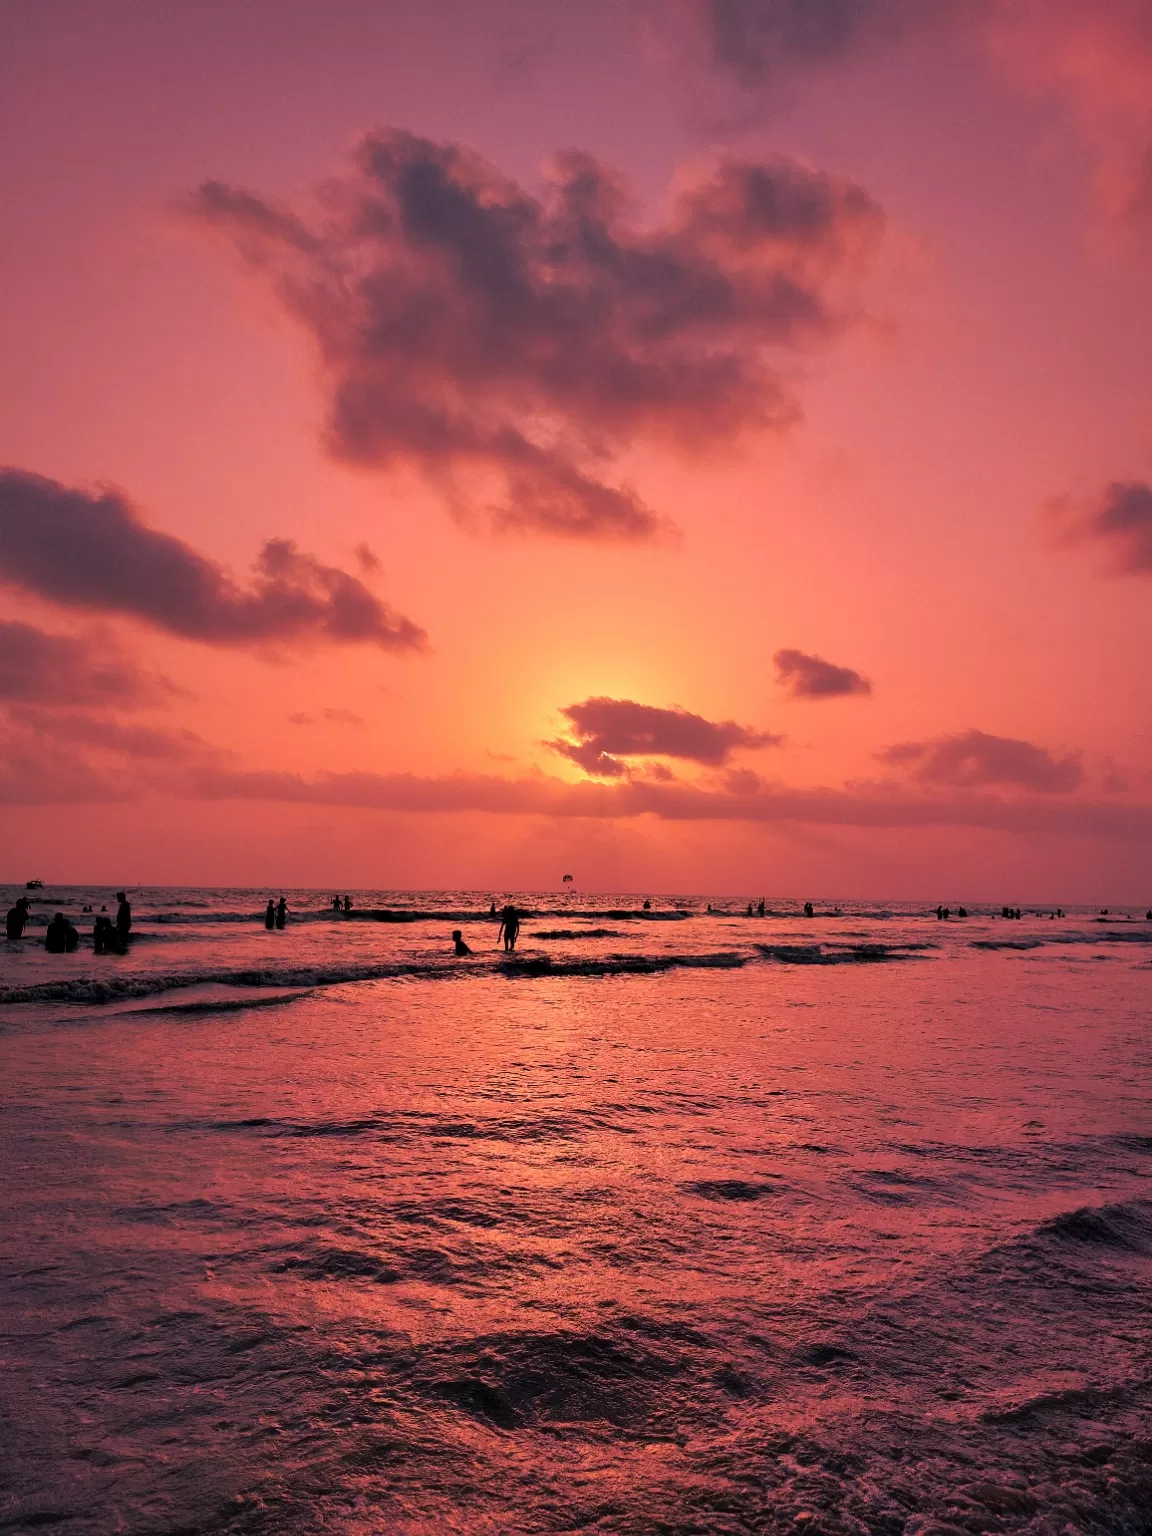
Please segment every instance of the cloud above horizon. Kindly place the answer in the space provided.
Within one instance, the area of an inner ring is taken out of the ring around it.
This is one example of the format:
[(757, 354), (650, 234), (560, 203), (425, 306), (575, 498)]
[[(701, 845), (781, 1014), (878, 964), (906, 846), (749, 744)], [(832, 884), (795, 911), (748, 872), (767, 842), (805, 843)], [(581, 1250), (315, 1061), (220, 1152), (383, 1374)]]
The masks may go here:
[(25, 622), (0, 620), (0, 704), (21, 703), (54, 706), (101, 706), (130, 707), (172, 690), (170, 683), (148, 676), (118, 652), (113, 641), (104, 635), (85, 637), (51, 633)]
[(1094, 542), (1110, 550), (1110, 573), (1119, 575), (1152, 573), (1152, 486), (1143, 481), (1113, 481), (1090, 504), (1078, 506), (1065, 496), (1050, 498), (1044, 510), (1058, 543), (1065, 545)]
[(876, 756), (888, 765), (906, 770), (921, 783), (962, 789), (1002, 786), (1026, 789), (1044, 794), (1068, 793), (1078, 788), (1084, 779), (1079, 753), (1057, 757), (1047, 750), (1023, 740), (997, 736), (971, 729), (965, 732), (924, 741), (898, 743), (881, 750)]
[(118, 490), (81, 491), (39, 475), (9, 467), (0, 469), (0, 583), (61, 606), (133, 618), (179, 637), (217, 646), (319, 643), (366, 643), (391, 651), (417, 651), (426, 645), (425, 631), (387, 607), (359, 579), (298, 550), (293, 540), (268, 539), (257, 557), (249, 586), (239, 586), (224, 568), (178, 538), (147, 526), (133, 504)]
[(623, 176), (590, 155), (571, 150), (554, 157), (537, 196), (464, 145), (438, 143), (400, 129), (382, 129), (364, 136), (343, 174), (329, 181), (308, 217), (221, 182), (204, 182), (192, 201), (196, 217), (227, 232), (250, 267), (262, 274), (316, 343), (329, 396), (327, 443), (334, 456), (359, 466), (418, 472), (463, 525), (595, 541), (643, 542), (661, 537), (671, 526), (612, 471), (617, 457), (636, 443), (689, 452), (714, 450), (753, 430), (781, 430), (797, 420), (800, 405), (778, 362), (835, 334), (848, 322), (837, 293), (884, 229), (882, 212), (862, 187), (786, 159), (730, 156), (675, 181), (668, 217), (658, 226), (640, 223)]
[(786, 648), (777, 651), (773, 658), (779, 684), (795, 699), (815, 700), (856, 695), (869, 696), (872, 692), (872, 683), (855, 669), (829, 663), (821, 657)]
[(603, 778), (622, 778), (630, 774), (629, 758), (671, 758), (716, 767), (726, 764), (735, 750), (779, 745), (784, 738), (729, 721), (715, 722), (680, 708), (668, 709), (600, 696), (561, 708), (574, 740), (556, 739), (544, 744), (576, 764), (590, 775)]

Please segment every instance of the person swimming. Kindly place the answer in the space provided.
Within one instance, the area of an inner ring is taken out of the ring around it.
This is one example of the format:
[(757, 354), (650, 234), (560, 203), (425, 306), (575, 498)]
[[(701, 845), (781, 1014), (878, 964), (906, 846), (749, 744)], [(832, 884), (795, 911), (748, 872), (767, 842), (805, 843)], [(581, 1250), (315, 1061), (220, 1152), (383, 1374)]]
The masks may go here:
[(473, 954), (472, 950), (463, 939), (462, 930), (458, 929), (452, 931), (452, 937), (454, 944), (454, 954), (458, 957), (466, 956)]
[(508, 904), (503, 908), (498, 933), (498, 944), (503, 938), (503, 946), (506, 953), (514, 951), (520, 927), (520, 918), (514, 905)]

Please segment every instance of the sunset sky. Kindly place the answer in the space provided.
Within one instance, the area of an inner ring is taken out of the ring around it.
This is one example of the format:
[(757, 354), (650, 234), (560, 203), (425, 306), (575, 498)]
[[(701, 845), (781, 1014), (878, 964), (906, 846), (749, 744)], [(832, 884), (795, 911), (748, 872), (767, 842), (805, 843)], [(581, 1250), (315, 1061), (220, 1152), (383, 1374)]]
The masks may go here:
[(1152, 9), (1147, 0), (579, 0), (9, 0), (0, 6), (0, 667), (3, 879), (364, 887), (548, 888), (570, 870), (583, 890), (1152, 904)]

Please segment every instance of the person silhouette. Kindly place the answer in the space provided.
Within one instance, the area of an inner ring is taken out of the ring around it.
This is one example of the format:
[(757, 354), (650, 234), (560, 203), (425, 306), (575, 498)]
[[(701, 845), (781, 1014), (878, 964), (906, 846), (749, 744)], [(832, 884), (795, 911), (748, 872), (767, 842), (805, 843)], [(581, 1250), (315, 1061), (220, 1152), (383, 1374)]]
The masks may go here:
[(121, 943), (127, 943), (130, 936), (132, 924), (131, 911), (131, 905), (124, 891), (116, 892), (118, 906), (115, 924), (117, 936)]
[(62, 912), (57, 912), (47, 927), (45, 939), (45, 947), (48, 952), (55, 953), (73, 952), (77, 949), (79, 940), (78, 932)]
[(277, 929), (284, 929), (286, 924), (287, 912), (287, 905), (286, 898), (281, 896), (275, 910), (275, 923)]
[(352, 902), (350, 896), (346, 894), (343, 898), (343, 911), (346, 913), (351, 912), (352, 908)]
[(757, 914), (760, 918), (765, 916), (765, 899), (761, 898), (757, 905)]
[(269, 898), (266, 909), (264, 921), (266, 929), (270, 931), (274, 929), (276, 918), (275, 902)]
[(520, 927), (520, 918), (514, 905), (508, 904), (503, 908), (498, 933), (498, 944), (502, 937), (505, 953), (514, 951)]
[(493, 899), (490, 904), (489, 916), (497, 916), (497, 910), (495, 901)]
[(332, 899), (331, 909), (334, 911), (341, 911), (341, 897), (335, 893)]
[(460, 929), (452, 930), (452, 938), (454, 942), (454, 954), (458, 957), (470, 955), (474, 953), (464, 940)]
[(6, 919), (6, 936), (9, 941), (14, 941), (22, 938), (30, 904), (29, 898), (20, 897), (8, 912)]
[(804, 915), (809, 918), (814, 917), (814, 910), (812, 902), (804, 902)]

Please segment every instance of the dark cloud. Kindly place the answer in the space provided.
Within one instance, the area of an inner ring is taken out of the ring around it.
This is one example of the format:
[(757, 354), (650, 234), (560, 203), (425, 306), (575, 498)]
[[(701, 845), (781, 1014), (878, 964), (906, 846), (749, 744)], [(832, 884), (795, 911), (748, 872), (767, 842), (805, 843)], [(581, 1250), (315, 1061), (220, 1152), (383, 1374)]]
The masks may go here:
[(735, 749), (778, 745), (783, 738), (729, 721), (717, 723), (679, 708), (667, 709), (597, 696), (561, 709), (576, 740), (551, 740), (547, 745), (599, 778), (621, 778), (628, 772), (624, 758), (670, 757), (715, 766), (725, 764)]
[(28, 472), (0, 468), (0, 581), (64, 606), (130, 616), (182, 637), (222, 646), (311, 641), (371, 643), (385, 649), (412, 650), (425, 644), (424, 631), (387, 608), (358, 579), (297, 550), (292, 540), (271, 539), (261, 549), (249, 587), (240, 587), (225, 570), (177, 538), (146, 526), (131, 503), (117, 491), (84, 492)]
[(870, 695), (872, 690), (871, 682), (853, 669), (832, 664), (815, 655), (810, 655), (794, 649), (780, 649), (773, 657), (779, 682), (793, 698), (813, 700), (854, 695)]
[(730, 158), (677, 185), (665, 223), (639, 223), (623, 179), (587, 154), (567, 152), (552, 162), (542, 194), (533, 195), (465, 146), (439, 144), (396, 129), (368, 134), (343, 177), (327, 184), (311, 221), (215, 181), (202, 186), (193, 201), (196, 214), (232, 235), (247, 262), (274, 282), (280, 298), (317, 344), (330, 393), (329, 442), (333, 453), (356, 464), (420, 472), (462, 521), (592, 540), (647, 540), (666, 526), (631, 487), (611, 476), (612, 460), (632, 443), (657, 441), (689, 451), (725, 446), (746, 429), (786, 427), (798, 416), (798, 405), (774, 358), (825, 338), (845, 323), (833, 294), (883, 226), (879, 209), (860, 187), (785, 159)]
[(974, 729), (924, 742), (896, 743), (877, 754), (887, 764), (907, 769), (924, 784), (968, 788), (1004, 785), (1046, 793), (1066, 793), (1078, 788), (1084, 776), (1079, 754), (1059, 757), (1027, 741), (995, 736)]
[(690, 8), (703, 32), (707, 54), (713, 67), (748, 89), (768, 88), (837, 63), (884, 40), (897, 37), (911, 27), (958, 8), (949, 0), (691, 0)]
[(31, 736), (56, 743), (63, 742), (134, 758), (186, 762), (208, 759), (215, 760), (227, 755), (212, 747), (201, 737), (186, 729), (170, 730), (138, 725), (126, 725), (112, 718), (80, 712), (13, 706), (8, 711), (9, 722)]
[(1110, 551), (1112, 571), (1119, 574), (1142, 574), (1152, 572), (1152, 486), (1142, 480), (1110, 483), (1091, 508), (1074, 511), (1067, 499), (1059, 498), (1048, 504), (1048, 509), (1060, 526), (1066, 542), (1096, 541)]
[(119, 655), (105, 636), (85, 638), (50, 633), (20, 621), (0, 621), (0, 700), (59, 706), (102, 704), (131, 706), (162, 693), (166, 685), (149, 677)]

